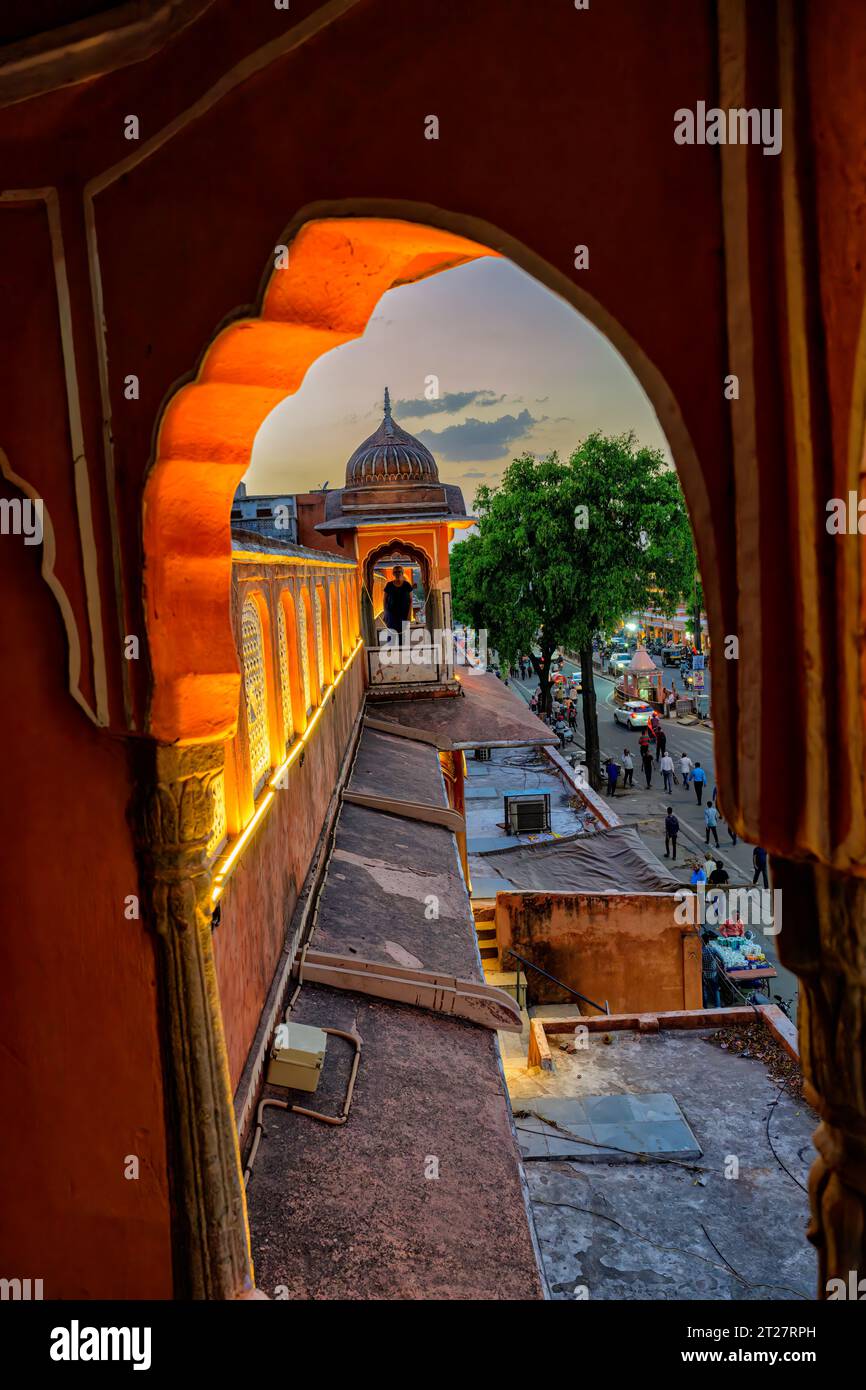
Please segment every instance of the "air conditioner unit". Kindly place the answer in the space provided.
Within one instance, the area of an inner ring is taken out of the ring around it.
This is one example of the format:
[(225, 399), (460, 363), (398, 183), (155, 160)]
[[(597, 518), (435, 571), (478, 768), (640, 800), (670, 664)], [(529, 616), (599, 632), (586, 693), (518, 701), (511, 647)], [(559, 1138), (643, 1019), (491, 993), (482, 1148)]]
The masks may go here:
[(473, 756), (475, 760), (482, 761), (491, 761), (491, 748), (487, 747), (479, 747), (474, 749)]
[(548, 832), (551, 826), (550, 794), (541, 792), (506, 793), (504, 798), (505, 824), (512, 835)]

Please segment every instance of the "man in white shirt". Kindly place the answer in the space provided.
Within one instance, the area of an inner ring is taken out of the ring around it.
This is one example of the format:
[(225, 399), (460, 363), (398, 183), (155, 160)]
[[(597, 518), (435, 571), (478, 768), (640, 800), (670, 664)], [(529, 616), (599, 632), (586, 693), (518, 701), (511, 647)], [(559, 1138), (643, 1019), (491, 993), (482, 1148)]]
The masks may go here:
[(660, 760), (660, 769), (662, 773), (665, 791), (669, 793), (672, 791), (674, 767), (673, 759), (669, 753), (665, 751)]
[(683, 752), (680, 757), (680, 766), (684, 787), (688, 789), (693, 764), (691, 759)]
[(623, 788), (630, 786), (633, 787), (633, 781), (634, 763), (633, 758), (628, 749), (623, 751), (622, 765), (624, 772)]

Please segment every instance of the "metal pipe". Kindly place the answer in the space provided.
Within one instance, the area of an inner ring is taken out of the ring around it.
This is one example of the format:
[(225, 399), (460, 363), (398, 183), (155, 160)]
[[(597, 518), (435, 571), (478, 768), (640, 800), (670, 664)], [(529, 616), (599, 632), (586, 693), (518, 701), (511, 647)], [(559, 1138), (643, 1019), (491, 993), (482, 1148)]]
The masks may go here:
[(548, 972), (509, 948), (506, 953), (567, 991), (574, 997), (595, 1008), (602, 1014), (610, 1014), (610, 1009), (607, 1003), (603, 1006), (587, 998)]
[(261, 1100), (258, 1107), (254, 1137), (244, 1173), (244, 1185), (248, 1184), (263, 1132), (263, 1124), (262, 1115), (265, 1108), (272, 1107), (304, 1115), (332, 1126), (342, 1126), (347, 1122), (359, 1066), (362, 1041), (357, 1033), (328, 1027), (322, 1028), (322, 1032), (343, 1038), (353, 1044), (354, 1054), (347, 1088), (341, 1113), (337, 1116), (330, 1116), (303, 1106), (276, 1098), (266, 1097)]

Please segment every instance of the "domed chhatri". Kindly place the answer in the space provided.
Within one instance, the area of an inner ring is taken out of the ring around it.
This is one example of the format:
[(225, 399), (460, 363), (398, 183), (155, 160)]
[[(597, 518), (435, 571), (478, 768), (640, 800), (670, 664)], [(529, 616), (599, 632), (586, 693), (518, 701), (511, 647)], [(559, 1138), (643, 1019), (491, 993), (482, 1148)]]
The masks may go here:
[(437, 464), (428, 449), (418, 440), (398, 425), (392, 418), (389, 392), (386, 386), (384, 394), (384, 415), (380, 427), (356, 449), (346, 465), (346, 487), (399, 481), (406, 482), (439, 482)]

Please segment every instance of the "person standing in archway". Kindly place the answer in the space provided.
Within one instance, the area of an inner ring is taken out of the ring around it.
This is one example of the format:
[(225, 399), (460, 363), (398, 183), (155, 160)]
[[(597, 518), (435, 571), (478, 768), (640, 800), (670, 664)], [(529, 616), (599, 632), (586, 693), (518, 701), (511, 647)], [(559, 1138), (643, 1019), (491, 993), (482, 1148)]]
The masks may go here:
[(384, 620), (386, 627), (401, 634), (404, 623), (411, 622), (412, 596), (415, 586), (405, 579), (402, 566), (396, 565), (392, 572), (392, 578), (384, 587)]

